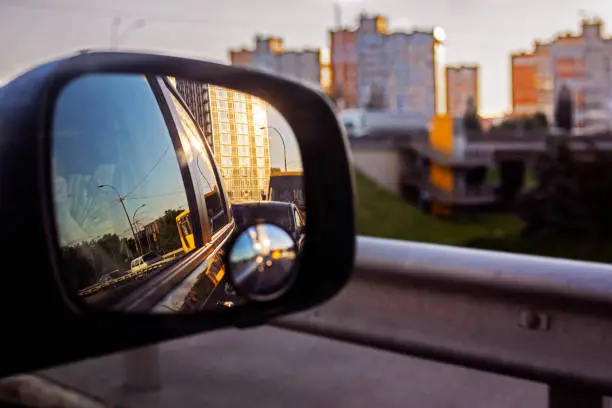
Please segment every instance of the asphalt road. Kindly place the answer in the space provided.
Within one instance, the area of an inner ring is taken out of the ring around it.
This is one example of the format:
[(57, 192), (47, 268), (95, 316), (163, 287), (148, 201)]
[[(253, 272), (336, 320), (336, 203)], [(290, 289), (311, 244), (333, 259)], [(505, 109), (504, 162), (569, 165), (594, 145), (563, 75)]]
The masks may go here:
[(160, 346), (162, 386), (160, 391), (141, 393), (125, 391), (121, 386), (124, 372), (122, 355), (118, 354), (43, 371), (40, 374), (114, 403), (129, 407), (246, 407), (285, 408), (317, 407), (358, 408), (364, 407), (509, 408), (546, 407), (546, 389), (543, 385), (403, 356), (269, 327), (241, 331), (230, 330), (200, 335), (165, 343)]

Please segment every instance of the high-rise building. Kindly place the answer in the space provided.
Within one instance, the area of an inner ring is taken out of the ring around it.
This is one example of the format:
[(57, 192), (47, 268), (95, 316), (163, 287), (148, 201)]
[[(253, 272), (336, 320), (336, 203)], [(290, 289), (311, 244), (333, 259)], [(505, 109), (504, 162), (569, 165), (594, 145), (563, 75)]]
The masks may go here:
[(432, 32), (417, 31), (409, 33), (398, 32), (387, 35), (385, 45), (385, 63), (388, 73), (386, 87), (386, 108), (391, 111), (405, 114), (419, 120), (424, 123), (428, 123), (432, 116), (436, 114), (438, 105), (437, 96), (439, 79), (437, 75), (437, 66), (435, 48), (438, 42), (434, 37)]
[(320, 88), (321, 84), (321, 73), (320, 50), (316, 49), (310, 49), (299, 51), (285, 50), (282, 39), (278, 37), (265, 37), (258, 34), (255, 38), (255, 46), (253, 50), (244, 49), (234, 50), (229, 50), (230, 58), (232, 65), (251, 67), (266, 71), (300, 81), (306, 84)]
[(542, 111), (552, 121), (556, 97), (564, 85), (570, 89), (574, 103), (574, 120), (577, 128), (610, 127), (612, 114), (612, 75), (609, 68), (612, 61), (612, 39), (603, 36), (603, 21), (596, 19), (584, 19), (581, 24), (581, 32), (577, 34), (569, 33), (558, 35), (548, 43), (536, 42), (533, 51), (526, 53), (513, 54), (511, 58), (512, 84), (512, 109), (515, 116), (527, 115)]
[(208, 90), (215, 160), (220, 168), (225, 187), (232, 202), (238, 202), (260, 200), (267, 196), (270, 173), (270, 159), (266, 103), (257, 97), (217, 86), (209, 85)]
[(361, 14), (357, 29), (339, 28), (330, 32), (330, 37), (332, 60), (332, 92), (344, 102), (342, 108), (366, 108), (390, 111), (404, 114), (429, 123), (430, 118), (438, 112), (445, 101), (443, 96), (441, 99), (439, 86), (444, 82), (443, 74), (440, 70), (439, 58), (443, 39), (436, 36), (435, 31), (389, 32), (387, 18), (379, 15), (370, 16)]
[(340, 108), (355, 108), (359, 107), (358, 76), (357, 32), (355, 30), (343, 29), (339, 29), (330, 32), (331, 68), (331, 92), (340, 103)]
[(214, 152), (215, 148), (212, 127), (210, 109), (208, 84), (184, 79), (174, 79), (173, 77), (172, 81), (176, 89), (180, 94), (194, 116), (196, 122), (202, 131), (209, 145)]
[(469, 98), (473, 99), (477, 110), (480, 110), (479, 87), (479, 67), (475, 65), (463, 65), (459, 66), (450, 66), (446, 67), (446, 103), (447, 113), (453, 117), (463, 117), (466, 111), (467, 103)]
[(389, 70), (388, 63), (385, 52), (385, 43), (388, 33), (388, 23), (385, 17), (377, 15), (373, 16), (369, 16), (362, 14), (359, 19), (359, 25), (357, 29), (358, 84), (359, 96), (359, 107), (370, 107), (378, 109), (385, 109), (387, 94), (387, 84), (389, 76)]

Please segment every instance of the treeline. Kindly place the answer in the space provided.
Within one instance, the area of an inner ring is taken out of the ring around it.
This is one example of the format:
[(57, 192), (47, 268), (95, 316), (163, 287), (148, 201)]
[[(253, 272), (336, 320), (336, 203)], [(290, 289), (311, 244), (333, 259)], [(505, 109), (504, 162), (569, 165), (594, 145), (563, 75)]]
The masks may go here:
[[(75, 245), (63, 247), (62, 252), (64, 263), (63, 272), (68, 280), (79, 290), (95, 283), (100, 280), (103, 276), (116, 270), (121, 271), (127, 271), (130, 267), (131, 261), (140, 255), (134, 238), (121, 238), (116, 234), (107, 234), (98, 239), (81, 242)], [(159, 228), (155, 238), (142, 238), (140, 243), (144, 253), (155, 251), (162, 254), (181, 248), (181, 243), (175, 218), (183, 211), (179, 209), (171, 209), (165, 211), (164, 215), (156, 220)]]

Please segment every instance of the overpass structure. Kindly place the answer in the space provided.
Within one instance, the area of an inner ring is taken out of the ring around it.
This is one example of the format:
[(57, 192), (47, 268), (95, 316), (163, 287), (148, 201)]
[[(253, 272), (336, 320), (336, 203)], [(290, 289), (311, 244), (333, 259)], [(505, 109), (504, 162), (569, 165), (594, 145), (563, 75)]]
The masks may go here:
[[(535, 170), (538, 162), (547, 152), (549, 143), (553, 143), (558, 137), (546, 131), (523, 133), (502, 131), (473, 134), (463, 132), (456, 122), (433, 125), (430, 132), (419, 129), (371, 134), (358, 138), (350, 138), (354, 166), (391, 192), (415, 202), (428, 201), (433, 212), (441, 214), (490, 206), (497, 201), (495, 186), (491, 184), (489, 175), (499, 174), (500, 169), (506, 165), (519, 165), (525, 175), (526, 170)], [(587, 160), (592, 159), (597, 151), (612, 151), (612, 133), (568, 137), (570, 149), (582, 159)]]

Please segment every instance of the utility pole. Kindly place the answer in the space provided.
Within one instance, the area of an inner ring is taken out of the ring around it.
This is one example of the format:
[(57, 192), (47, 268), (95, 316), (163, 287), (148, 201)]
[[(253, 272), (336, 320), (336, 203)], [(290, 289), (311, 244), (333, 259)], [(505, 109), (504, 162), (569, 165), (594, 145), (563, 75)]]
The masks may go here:
[(124, 198), (115, 187), (111, 185), (102, 184), (97, 186), (100, 188), (110, 188), (114, 190), (118, 197), (118, 199), (122, 206), (129, 225), (138, 250), (141, 257), (143, 255), (141, 246), (139, 241), (136, 235), (133, 225), (132, 220), (131, 220), (124, 203)]
[(341, 30), (342, 26), (341, 13), (341, 7), (340, 2), (335, 2), (334, 5), (334, 22), (337, 30)]

